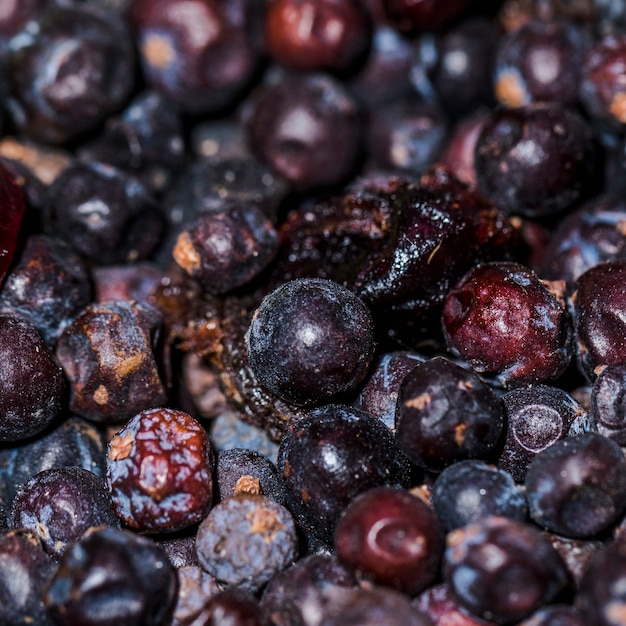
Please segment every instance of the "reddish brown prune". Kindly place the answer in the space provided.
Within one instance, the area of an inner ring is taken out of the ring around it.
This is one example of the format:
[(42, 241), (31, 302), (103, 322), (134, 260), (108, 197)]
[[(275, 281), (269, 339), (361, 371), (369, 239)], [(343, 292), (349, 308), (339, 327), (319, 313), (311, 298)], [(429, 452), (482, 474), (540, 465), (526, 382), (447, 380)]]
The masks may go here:
[(134, 31), (144, 78), (150, 87), (166, 95), (179, 105), (184, 112), (209, 113), (220, 110), (237, 99), (251, 80), (260, 60), (260, 18), (256, 4), (241, 0), (232, 0), (226, 3), (218, 0), (138, 0), (130, 6), (129, 15)]
[(244, 205), (232, 204), (215, 211), (203, 213), (184, 225), (177, 238), (172, 254), (175, 262), (191, 276), (197, 280), (206, 291), (217, 294), (225, 293), (252, 281), (273, 259), (278, 249), (278, 235), (272, 223), (260, 208), (252, 204)]
[(572, 357), (572, 327), (569, 314), (560, 300), (560, 295), (552, 292), (530, 268), (517, 263), (493, 262), (480, 265), (471, 270), (450, 290), (445, 299), (443, 314), (444, 332), (449, 350), (467, 360), (477, 371), (493, 374), (503, 385), (552, 381), (564, 372)]
[(0, 282), (3, 280), (11, 264), (18, 240), (18, 235), (26, 208), (25, 195), (22, 187), (18, 184), (17, 179), (5, 165), (0, 164), (0, 214), (1, 218), (0, 229)]
[(56, 357), (63, 369), (69, 382), (70, 397), (69, 406), (73, 412), (95, 422), (114, 424), (125, 421), (143, 409), (161, 405), (166, 401), (166, 392), (156, 360), (161, 320), (159, 313), (155, 308), (132, 301), (118, 300), (97, 304), (91, 304), (82, 311), (64, 331), (56, 345)]
[(54, 623), (44, 607), (43, 596), (46, 586), (55, 572), (56, 562), (43, 551), (39, 539), (28, 530), (14, 530), (0, 534), (0, 623), (8, 625), (25, 625), (50, 626)]
[(362, 579), (393, 588), (413, 596), (433, 583), (438, 575), (439, 564), (443, 549), (444, 531), (433, 509), (406, 490), (390, 487), (380, 487), (360, 493), (344, 510), (335, 528), (334, 545), (338, 559)]
[(91, 284), (86, 265), (81, 257), (61, 238), (40, 234), (33, 234), (27, 238), (25, 244), (0, 291), (0, 305), (3, 311), (25, 316), (40, 332), (48, 345), (53, 346), (64, 329), (82, 309), (88, 305), (91, 299)]
[(335, 71), (349, 70), (362, 60), (368, 50), (371, 36), (371, 26), (368, 12), (359, 0), (271, 0), (267, 5), (265, 17), (265, 36), (268, 52), (274, 60), (283, 65), (303, 71)]
[(27, 321), (12, 315), (0, 315), (0, 441), (15, 441), (28, 438), (41, 432), (50, 426), (61, 410), (63, 395), (66, 388), (62, 370), (56, 362), (51, 351), (34, 325)]
[(201, 521), (207, 514), (212, 504), (214, 459), (207, 433), (197, 421), (183, 411), (165, 408), (145, 409), (131, 419), (109, 442), (107, 457), (107, 481), (114, 511), (122, 521), (132, 528), (145, 532), (170, 532), (183, 529)]
[(50, 2), (47, 8), (34, 16), (34, 20), (10, 41), (7, 62), (7, 76), (10, 92), (9, 105), (13, 121), (23, 134), (44, 142), (61, 143), (92, 129), (123, 105), (132, 90), (136, 66), (133, 43), (129, 29), (121, 16), (88, 3), (59, 6)]
[(90, 527), (103, 525), (118, 526), (119, 522), (112, 509), (106, 485), (104, 479), (83, 468), (77, 467), (56, 467), (37, 473), (21, 486), (11, 506), (11, 528), (27, 528), (39, 537), (46, 552), (55, 558), (59, 558), (69, 545), (79, 540)]
[(295, 522), (290, 512), (284, 507), (271, 499), (259, 494), (242, 493), (224, 500), (213, 508), (199, 526), (196, 542), (199, 561), (202, 567), (216, 578), (219, 583), (229, 587), (237, 587), (253, 593), (257, 592), (278, 572), (291, 565), (297, 556), (298, 545)]
[(129, 531), (110, 527), (98, 527), (89, 531), (67, 549), (43, 596), (47, 611), (57, 626), (102, 626), (142, 624), (142, 626), (161, 626), (170, 622), (176, 599), (177, 583), (176, 572), (161, 549), (150, 539)]
[(626, 259), (619, 259), (596, 265), (582, 274), (574, 284), (574, 291), (571, 296), (577, 345), (577, 359), (580, 369), (590, 381), (594, 380), (602, 366), (623, 363), (626, 359), (626, 291), (624, 287), (626, 279)]

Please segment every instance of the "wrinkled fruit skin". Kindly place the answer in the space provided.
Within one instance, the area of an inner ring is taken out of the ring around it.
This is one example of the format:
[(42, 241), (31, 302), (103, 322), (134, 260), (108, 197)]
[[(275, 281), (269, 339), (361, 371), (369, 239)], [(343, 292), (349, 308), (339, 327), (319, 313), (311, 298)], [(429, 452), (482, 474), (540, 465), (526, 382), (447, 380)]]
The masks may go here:
[(214, 459), (207, 433), (199, 423), (183, 411), (164, 408), (144, 410), (129, 421), (109, 442), (107, 458), (107, 481), (114, 510), (120, 519), (136, 530), (152, 532), (180, 530), (200, 521), (206, 516), (212, 504)]

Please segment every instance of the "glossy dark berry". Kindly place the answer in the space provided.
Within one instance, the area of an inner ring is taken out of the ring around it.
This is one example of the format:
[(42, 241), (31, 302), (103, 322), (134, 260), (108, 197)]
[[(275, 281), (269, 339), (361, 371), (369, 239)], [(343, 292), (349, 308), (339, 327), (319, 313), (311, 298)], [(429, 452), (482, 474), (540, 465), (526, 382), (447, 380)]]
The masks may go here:
[(443, 322), (445, 337), (451, 351), (465, 359), (478, 371), (492, 374), (503, 384), (544, 382), (554, 379), (564, 371), (572, 356), (571, 337), (572, 333), (570, 317), (558, 297), (528, 267), (515, 263), (486, 263), (469, 271), (447, 294), (444, 305)]
[(102, 433), (92, 424), (76, 416), (70, 416), (42, 432), (38, 436), (0, 448), (0, 495), (10, 504), (20, 486), (37, 473), (55, 467), (75, 466), (83, 468), (101, 477), (105, 477), (105, 455), (106, 449)]
[(79, 162), (67, 168), (48, 189), (43, 215), (44, 229), (47, 233), (56, 235), (67, 241), (76, 252), (94, 264), (103, 265), (142, 260), (147, 258), (159, 242), (163, 232), (165, 222), (160, 206), (145, 186), (136, 178), (118, 169), (104, 164)]
[(439, 471), (457, 461), (470, 458), (485, 459), (492, 455), (503, 433), (504, 424), (502, 407), (494, 392), (472, 370), (461, 367), (445, 357), (434, 357), (413, 369), (403, 380), (397, 400), (395, 434), (399, 445), (414, 463), (431, 470)]
[(569, 393), (557, 387), (538, 384), (511, 390), (502, 396), (507, 427), (506, 436), (497, 463), (499, 467), (509, 472), (517, 482), (522, 483), (529, 465), (537, 453), (569, 435), (573, 425), (586, 417), (586, 411)]
[(498, 516), (490, 516), (448, 533), (443, 565), (444, 579), (459, 602), (472, 613), (500, 624), (519, 621), (537, 609), (555, 599), (568, 583), (567, 571), (561, 559), (548, 540), (538, 528), (527, 523)]
[(188, 0), (142, 0), (133, 3), (129, 11), (129, 18), (135, 34), (143, 76), (150, 87), (169, 97), (185, 111), (198, 114), (215, 112), (234, 102), (248, 85), (258, 65), (260, 48), (258, 10), (253, 3), (239, 0), (225, 4), (220, 1)]
[(494, 622), (484, 620), (470, 612), (458, 602), (451, 592), (449, 586), (445, 582), (432, 585), (415, 597), (412, 601), (413, 605), (431, 619), (433, 624), (445, 624), (449, 622), (452, 626), (495, 626)]
[(431, 489), (432, 504), (445, 529), (449, 531), (469, 524), (489, 515), (498, 515), (525, 522), (528, 514), (524, 491), (508, 472), (478, 460), (465, 460), (453, 464), (443, 470), (436, 478)]
[(132, 39), (127, 25), (120, 16), (85, 3), (68, 6), (58, 6), (53, 2), (48, 8), (37, 15), (34, 22), (27, 26), (10, 41), (7, 63), (7, 75), (10, 92), (9, 105), (13, 121), (23, 134), (39, 141), (61, 143), (92, 129), (124, 105), (132, 90), (136, 66)]
[(405, 456), (400, 450), (391, 432), (380, 420), (354, 408), (337, 405), (327, 405), (311, 411), (310, 415), (291, 423), (280, 444), (277, 463), (284, 480), (287, 505), (300, 524), (322, 539), (332, 541), (335, 525), (342, 511), (359, 493), (378, 486), (406, 486), (409, 476), (410, 466)]
[(55, 354), (65, 373), (69, 384), (69, 406), (72, 411), (92, 421), (111, 424), (119, 424), (132, 417), (141, 410), (164, 404), (166, 393), (157, 361), (158, 344), (161, 320), (159, 312), (152, 307), (134, 301), (117, 300), (88, 305), (64, 331), (56, 345)]
[(34, 325), (28, 321), (13, 315), (0, 315), (0, 441), (15, 441), (25, 439), (41, 432), (50, 426), (61, 410), (65, 383), (62, 370), (54, 359), (53, 354)]
[(283, 489), (276, 465), (266, 456), (254, 450), (245, 448), (232, 448), (219, 451), (217, 455), (216, 474), (216, 501), (220, 501), (239, 493), (245, 493), (262, 494), (280, 503), (284, 500)]
[(46, 552), (56, 558), (60, 557), (69, 545), (79, 540), (90, 527), (103, 525), (118, 526), (119, 522), (112, 509), (107, 488), (104, 479), (80, 467), (56, 467), (37, 473), (21, 486), (11, 506), (11, 526), (16, 529), (26, 528), (39, 537)]
[(622, 81), (624, 63), (626, 59), (626, 37), (620, 32), (608, 32), (592, 46), (585, 57), (583, 65), (579, 93), (580, 100), (591, 117), (606, 126), (615, 130), (621, 130), (626, 122), (626, 90)]
[(585, 271), (596, 265), (626, 256), (626, 231), (624, 227), (626, 220), (626, 207), (620, 195), (602, 194), (586, 202), (562, 220), (551, 236), (542, 256), (539, 270), (542, 278), (549, 280), (564, 280), (570, 288)]
[(369, 48), (371, 33), (371, 26), (369, 14), (363, 4), (357, 0), (271, 0), (267, 5), (265, 16), (265, 37), (267, 49), (273, 60), (283, 65), (303, 71), (336, 71), (349, 70), (363, 59)]
[(272, 223), (259, 207), (251, 204), (243, 206), (233, 204), (215, 212), (205, 213), (185, 224), (176, 241), (172, 255), (177, 264), (198, 281), (207, 292), (214, 293), (224, 293), (248, 283), (265, 269), (275, 256), (279, 246), (278, 235)]
[(353, 389), (363, 379), (373, 357), (374, 343), (374, 322), (369, 309), (350, 291), (334, 281), (322, 279), (299, 279), (286, 282), (266, 296), (255, 312), (245, 338), (250, 365), (260, 382), (275, 394), (290, 402), (304, 405), (321, 402)]
[(109, 442), (107, 458), (107, 481), (114, 511), (131, 528), (146, 532), (175, 531), (190, 526), (204, 519), (212, 504), (214, 460), (207, 433), (197, 421), (181, 410), (161, 408), (144, 410), (127, 422)]
[(384, 353), (378, 356), (359, 393), (353, 404), (358, 408), (367, 412), (380, 419), (391, 429), (395, 429), (395, 413), (398, 394), (404, 377), (415, 367), (426, 360), (426, 357), (414, 352), (398, 350)]
[(19, 530), (4, 532), (0, 535), (0, 612), (0, 624), (26, 626), (31, 624), (41, 626), (51, 626), (53, 623), (44, 606), (43, 597), (45, 589), (56, 569), (55, 561), (43, 551), (39, 540), (31, 531)]
[(3, 280), (11, 264), (18, 240), (18, 235), (26, 209), (26, 203), (24, 191), (18, 183), (17, 179), (7, 167), (0, 163), (0, 214), (1, 218), (0, 235), (0, 282)]
[(626, 362), (626, 319), (624, 315), (626, 308), (626, 292), (623, 287), (626, 279), (626, 259), (619, 259), (594, 266), (582, 274), (574, 285), (574, 291), (571, 297), (577, 343), (577, 360), (582, 371), (590, 380), (594, 380), (601, 366)]
[(206, 621), (202, 622), (207, 626), (266, 626), (266, 621), (258, 600), (250, 591), (236, 587), (232, 587), (220, 591), (209, 599), (206, 604)]
[(298, 548), (295, 522), (291, 514), (286, 508), (267, 497), (259, 494), (243, 493), (224, 500), (213, 508), (199, 526), (196, 541), (199, 563), (221, 584), (228, 587), (235, 586), (253, 593), (258, 592), (277, 573), (292, 564), (296, 557)]
[(66, 550), (54, 575), (44, 594), (44, 601), (48, 613), (57, 626), (133, 626), (139, 624), (146, 626), (161, 626), (170, 620), (174, 608), (178, 583), (175, 570), (161, 549), (150, 539), (129, 531), (110, 527), (92, 529)]
[(592, 424), (599, 433), (615, 441), (621, 446), (626, 445), (626, 363), (605, 366), (594, 382), (591, 393), (590, 404), (590, 416)]
[(577, 605), (582, 615), (584, 624), (593, 624), (599, 626), (619, 626), (623, 621), (623, 615), (621, 609), (626, 600), (626, 596), (622, 584), (626, 575), (626, 542), (622, 540), (615, 540), (607, 543), (601, 551), (593, 557), (583, 577), (577, 599)]
[(0, 305), (4, 311), (25, 316), (40, 332), (48, 345), (53, 346), (64, 329), (82, 309), (89, 304), (92, 294), (90, 279), (86, 265), (81, 257), (61, 238), (39, 234), (34, 234), (27, 238), (23, 249), (7, 277), (0, 291)]
[(573, 21), (532, 19), (520, 28), (506, 34), (499, 43), (496, 54), (494, 85), (495, 94), (501, 104), (511, 108), (515, 108), (541, 101), (554, 101), (574, 106), (578, 103), (578, 98), (581, 69), (585, 55), (591, 44), (590, 34)]
[(339, 560), (360, 577), (382, 585), (392, 587), (412, 596), (429, 586), (437, 577), (439, 564), (443, 549), (443, 529), (434, 511), (420, 499), (404, 489), (389, 487), (378, 487), (359, 494), (344, 510), (335, 529), (334, 547)]
[(475, 164), (478, 187), (483, 194), (501, 209), (509, 213), (517, 213), (530, 217), (549, 215), (571, 208), (574, 203), (585, 198), (589, 191), (592, 179), (594, 158), (589, 124), (579, 113), (558, 103), (545, 103), (541, 102), (514, 109), (498, 109), (493, 111), (490, 118), (485, 124), (475, 146)]
[(626, 506), (626, 461), (618, 445), (609, 439), (596, 433), (588, 433), (566, 438), (553, 444), (537, 454), (527, 471), (525, 484), (530, 516), (537, 523), (552, 531), (568, 537), (591, 537), (605, 530), (619, 518)]
[(359, 108), (354, 98), (343, 84), (331, 76), (317, 73), (296, 74), (279, 73), (264, 84), (252, 105), (253, 109), (249, 121), (249, 132), (250, 144), (255, 155), (300, 191), (341, 184), (355, 171), (361, 155), (363, 131)]
[(277, 626), (289, 626), (293, 623), (308, 625), (312, 614), (320, 616), (325, 604), (324, 591), (328, 588), (336, 586), (353, 588), (357, 586), (357, 580), (353, 573), (340, 563), (335, 554), (321, 553), (301, 557), (291, 566), (276, 574), (264, 589), (261, 598), (261, 605), (271, 624)]

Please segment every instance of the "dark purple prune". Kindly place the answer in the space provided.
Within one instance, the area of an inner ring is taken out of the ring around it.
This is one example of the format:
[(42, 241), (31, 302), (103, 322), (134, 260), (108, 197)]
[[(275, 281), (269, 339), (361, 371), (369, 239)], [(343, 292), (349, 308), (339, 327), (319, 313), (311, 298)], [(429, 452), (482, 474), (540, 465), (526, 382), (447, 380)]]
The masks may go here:
[(265, 38), (267, 50), (272, 59), (282, 65), (302, 71), (325, 71), (336, 72), (350, 70), (364, 58), (369, 48), (371, 36), (371, 24), (369, 15), (363, 4), (358, 0), (270, 0), (267, 5), (264, 21)]
[(574, 21), (562, 19), (548, 20), (534, 18), (519, 28), (506, 34), (499, 42), (495, 57), (494, 90), (497, 98), (504, 106), (515, 108), (541, 101), (559, 102), (573, 106), (578, 105), (578, 98), (581, 70), (585, 55), (591, 44), (590, 33)]
[(190, 565), (177, 568), (178, 590), (178, 595), (170, 626), (207, 626), (208, 613), (207, 606), (210, 599), (221, 591), (220, 587), (212, 576), (197, 565)]
[(342, 393), (353, 390), (364, 377), (373, 357), (374, 347), (374, 323), (370, 312), (357, 296), (336, 282), (325, 279), (304, 278), (286, 282), (267, 295), (253, 314), (245, 339), (250, 365), (260, 383), (281, 398), (298, 405), (307, 405), (323, 402)]
[(514, 109), (495, 109), (484, 125), (475, 145), (475, 165), (478, 187), (484, 196), (505, 212), (530, 217), (540, 217), (565, 211), (588, 196), (593, 188), (595, 158), (590, 125), (576, 110), (555, 102), (538, 102)]
[(435, 471), (439, 471), (457, 461), (470, 458), (485, 459), (492, 456), (504, 430), (503, 412), (499, 399), (474, 371), (461, 367), (446, 357), (437, 356), (417, 366), (403, 379), (397, 401), (395, 419), (396, 423), (395, 436), (400, 447), (416, 465)]
[(576, 599), (576, 605), (582, 616), (584, 624), (592, 624), (596, 626), (619, 626), (623, 621), (623, 606), (626, 601), (626, 593), (622, 584), (626, 576), (626, 542), (622, 539), (608, 542), (591, 560), (583, 576)]
[(249, 283), (267, 267), (277, 253), (279, 244), (278, 235), (272, 223), (260, 208), (252, 204), (244, 205), (232, 204), (217, 210), (201, 214), (184, 225), (177, 238), (172, 254), (175, 262), (192, 277), (197, 280), (208, 293), (222, 294)]
[(438, 106), (424, 103), (416, 95), (403, 98), (397, 98), (377, 106), (370, 114), (367, 133), (368, 145), (369, 167), (397, 172), (406, 172), (411, 175), (418, 176), (424, 173), (438, 158), (443, 148), (448, 129), (448, 120)]
[(539, 452), (529, 466), (524, 483), (530, 516), (537, 524), (561, 535), (576, 538), (594, 537), (615, 523), (626, 508), (626, 460), (619, 446), (609, 439), (597, 433), (586, 433), (560, 440)]
[(431, 586), (417, 596), (412, 600), (412, 604), (419, 610), (431, 619), (433, 624), (444, 626), (449, 623), (452, 626), (495, 626), (495, 622), (486, 621), (471, 613), (461, 605), (451, 593), (449, 585), (443, 583), (439, 583)]
[(332, 586), (353, 588), (357, 586), (357, 579), (345, 566), (341, 564), (335, 555), (327, 554), (313, 554), (299, 558), (293, 565), (275, 575), (264, 589), (261, 598), (261, 605), (272, 626), (308, 626), (312, 615), (321, 615), (324, 605), (324, 590)]
[(258, 600), (251, 592), (241, 588), (232, 587), (222, 590), (210, 598), (206, 604), (206, 621), (202, 622), (202, 626), (268, 626)]
[(499, 467), (509, 472), (518, 483), (523, 483), (528, 466), (537, 453), (569, 435), (574, 423), (586, 418), (586, 411), (569, 393), (557, 387), (537, 384), (510, 390), (502, 396), (507, 427), (505, 440), (499, 453), (497, 463)]
[(28, 530), (14, 530), (0, 534), (0, 623), (10, 626), (52, 626), (53, 622), (45, 609), (42, 598), (46, 586), (55, 572), (56, 566), (55, 561), (43, 551), (38, 538)]
[(180, 410), (164, 408), (143, 410), (126, 423), (109, 442), (107, 458), (107, 482), (114, 510), (120, 519), (132, 528), (145, 532), (170, 532), (183, 529), (199, 522), (207, 515), (212, 504), (213, 493), (214, 461), (209, 438), (204, 428), (192, 417)]
[(556, 294), (529, 268), (518, 263), (494, 262), (480, 265), (469, 271), (448, 293), (445, 299), (442, 319), (446, 341), (450, 350), (468, 361), (476, 371), (493, 375), (503, 385), (546, 382), (554, 379), (564, 372), (572, 357), (572, 327), (569, 314), (560, 300), (560, 294)]
[(14, 122), (22, 134), (43, 142), (56, 143), (64, 142), (92, 129), (124, 104), (133, 87), (136, 65), (132, 38), (125, 22), (120, 16), (86, 3), (63, 6), (51, 4), (9, 42), (7, 57), (7, 78), (10, 93), (7, 104)]
[(74, 252), (68, 244), (60, 238), (41, 234), (33, 234), (27, 238), (24, 247), (7, 277), (0, 291), (0, 306), (3, 311), (26, 317), (39, 331), (48, 345), (53, 346), (64, 329), (82, 309), (90, 303), (92, 294), (90, 279), (87, 268), (82, 258)]
[(166, 532), (159, 534), (151, 535), (152, 538), (166, 554), (172, 565), (177, 569), (183, 568), (189, 566), (199, 566), (197, 555), (195, 540), (196, 526), (191, 526), (179, 532), (172, 533)]
[(569, 584), (567, 571), (560, 557), (543, 533), (533, 525), (499, 516), (489, 516), (451, 532), (447, 536), (443, 565), (443, 576), (459, 603), (473, 614), (500, 624), (517, 622), (556, 598)]
[(574, 607), (563, 604), (558, 604), (551, 606), (539, 609), (526, 619), (519, 623), (518, 626), (585, 626), (582, 616)]
[(101, 477), (105, 476), (105, 444), (101, 434), (94, 425), (76, 416), (70, 416), (37, 436), (22, 442), (13, 443), (9, 446), (0, 448), (0, 494), (8, 503), (12, 502), (19, 487), (37, 473), (55, 467), (75, 466), (83, 468)]
[(586, 538), (580, 539), (562, 536), (552, 532), (546, 532), (546, 535), (554, 548), (560, 555), (567, 569), (576, 591), (579, 587), (583, 576), (591, 560), (598, 552), (602, 550), (606, 542), (606, 536), (595, 539)]
[(435, 512), (418, 497), (403, 489), (391, 487), (378, 487), (359, 494), (343, 511), (335, 529), (334, 546), (338, 559), (361, 578), (385, 586), (391, 587), (411, 596), (417, 594), (435, 581), (438, 575), (440, 559), (443, 552), (444, 532)]
[(216, 480), (216, 488), (215, 501), (218, 502), (239, 493), (254, 493), (264, 495), (282, 504), (284, 500), (282, 484), (275, 464), (266, 456), (254, 450), (245, 448), (232, 448), (218, 451), (215, 476)]
[(407, 486), (410, 474), (410, 462), (400, 450), (391, 432), (381, 421), (358, 409), (340, 405), (326, 405), (312, 410), (308, 416), (292, 421), (279, 446), (277, 465), (284, 479), (286, 503), (299, 523), (314, 535), (328, 542), (332, 541), (335, 526), (342, 510), (360, 493), (377, 486)]
[(614, 131), (622, 131), (626, 122), (626, 90), (623, 83), (623, 70), (626, 59), (626, 36), (618, 31), (610, 31), (598, 40), (587, 53), (582, 66), (579, 93), (579, 99), (591, 117), (601, 124)]
[(395, 415), (397, 399), (401, 384), (405, 376), (415, 367), (426, 360), (426, 357), (414, 352), (398, 350), (379, 354), (370, 371), (353, 404), (357, 408), (366, 412), (378, 418), (391, 429), (395, 429)]
[(129, 20), (134, 30), (143, 76), (148, 86), (172, 99), (186, 112), (196, 114), (217, 112), (232, 104), (242, 93), (251, 81), (259, 63), (260, 53), (260, 18), (256, 4), (241, 0), (226, 2), (215, 0), (136, 0), (129, 9)]
[(291, 565), (297, 556), (298, 547), (295, 522), (290, 512), (284, 507), (268, 497), (258, 494), (242, 493), (226, 499), (212, 508), (198, 528), (196, 546), (200, 565), (221, 584), (229, 587), (235, 586), (253, 593), (258, 592), (278, 572)]
[(160, 93), (148, 89), (139, 93), (127, 106), (122, 113), (108, 119), (104, 128), (95, 138), (82, 144), (77, 150), (77, 156), (84, 162), (102, 162), (131, 173), (142, 181), (146, 187), (156, 194), (167, 189), (184, 162), (184, 142), (182, 118), (178, 106)]
[(53, 421), (61, 411), (64, 392), (66, 388), (63, 371), (56, 362), (50, 349), (39, 332), (33, 324), (26, 320), (13, 315), (2, 314), (0, 321), (0, 441), (16, 441), (31, 437), (45, 430)]
[(287, 180), (293, 187), (302, 192), (342, 184), (356, 171), (360, 159), (363, 140), (363, 125), (359, 108), (355, 99), (343, 83), (329, 75), (317, 73), (298, 74), (287, 72), (276, 72), (264, 83), (251, 106), (252, 110), (248, 122), (249, 141), (254, 154), (274, 171)]
[(594, 383), (591, 391), (590, 406), (590, 417), (595, 430), (601, 434), (615, 441), (621, 446), (626, 446), (626, 363), (607, 365), (599, 374)]
[(589, 380), (593, 381), (603, 366), (626, 362), (626, 291), (624, 287), (626, 279), (626, 258), (599, 264), (584, 272), (575, 283), (571, 299), (577, 343), (577, 359), (580, 369)]
[(166, 399), (166, 390), (159, 371), (156, 355), (160, 334), (161, 317), (156, 308), (133, 301), (118, 300), (88, 305), (64, 331), (57, 342), (55, 354), (65, 373), (68, 381), (70, 394), (69, 403), (70, 410), (92, 421), (109, 424), (117, 424), (129, 419), (141, 410), (162, 405)]
[(603, 194), (584, 203), (560, 222), (551, 236), (540, 261), (540, 274), (545, 280), (564, 280), (570, 288), (586, 270), (602, 263), (626, 256), (626, 205), (620, 196)]
[(16, 529), (26, 528), (39, 537), (45, 551), (55, 558), (59, 558), (69, 545), (79, 540), (90, 527), (104, 525), (119, 526), (119, 521), (113, 511), (104, 479), (81, 467), (56, 467), (37, 473), (21, 486), (12, 504), (10, 513), (11, 527)]
[(423, 626), (433, 626), (429, 618), (413, 606), (406, 595), (392, 589), (373, 585), (361, 588), (351, 588), (331, 586), (324, 590), (324, 607), (319, 620), (309, 620), (305, 622), (305, 626), (364, 626)]
[(527, 504), (524, 491), (521, 486), (517, 485), (509, 473), (485, 462), (471, 459), (454, 463), (443, 470), (435, 479), (430, 492), (432, 504), (445, 529), (449, 531), (469, 524), (489, 515), (498, 515), (526, 522), (528, 515)]
[(0, 215), (1, 219), (0, 230), (0, 284), (11, 266), (18, 240), (18, 235), (26, 209), (26, 203), (24, 191), (13, 174), (4, 164), (0, 163)]
[(43, 212), (43, 225), (45, 232), (56, 235), (68, 242), (76, 252), (94, 265), (108, 265), (146, 259), (156, 247), (162, 236), (165, 220), (161, 207), (141, 182), (123, 171), (104, 164), (78, 162), (64, 170), (48, 189)]
[(48, 613), (57, 626), (161, 626), (170, 622), (176, 600), (178, 583), (176, 572), (161, 549), (150, 539), (129, 531), (111, 527), (99, 527), (89, 531), (67, 549), (44, 594), (44, 602)]

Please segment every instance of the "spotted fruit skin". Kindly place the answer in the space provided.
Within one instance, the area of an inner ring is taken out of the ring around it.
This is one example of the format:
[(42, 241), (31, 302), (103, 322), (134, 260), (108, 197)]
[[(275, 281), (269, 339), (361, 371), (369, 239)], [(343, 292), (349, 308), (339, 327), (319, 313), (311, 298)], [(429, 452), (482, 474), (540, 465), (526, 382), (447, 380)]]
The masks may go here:
[(143, 410), (129, 421), (109, 442), (107, 458), (107, 481), (114, 511), (121, 520), (133, 529), (144, 532), (167, 532), (180, 530), (201, 521), (208, 513), (212, 505), (214, 460), (209, 438), (203, 427), (193, 418), (183, 411), (165, 408)]

